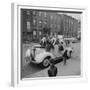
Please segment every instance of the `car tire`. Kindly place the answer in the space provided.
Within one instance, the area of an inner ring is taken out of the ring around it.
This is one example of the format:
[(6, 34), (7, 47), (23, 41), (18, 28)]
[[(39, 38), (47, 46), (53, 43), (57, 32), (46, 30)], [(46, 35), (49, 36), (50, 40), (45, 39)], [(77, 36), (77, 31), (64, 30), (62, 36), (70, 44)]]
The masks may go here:
[(49, 62), (50, 57), (49, 59), (48, 57), (44, 59), (42, 63), (42, 65), (45, 69), (46, 68), (50, 65), (50, 60)]

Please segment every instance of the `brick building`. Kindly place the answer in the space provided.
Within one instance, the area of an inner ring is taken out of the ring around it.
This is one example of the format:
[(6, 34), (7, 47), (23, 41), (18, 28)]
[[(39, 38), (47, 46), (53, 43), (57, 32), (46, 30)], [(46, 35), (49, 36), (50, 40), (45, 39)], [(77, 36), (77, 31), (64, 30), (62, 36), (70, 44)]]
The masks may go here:
[(80, 31), (80, 22), (74, 18), (65, 14), (59, 14), (59, 12), (46, 11), (42, 10), (43, 11), (39, 10), (34, 10), (26, 9), (22, 9), (21, 12), (21, 23), (22, 39), (24, 41), (39, 41), (42, 37), (46, 35), (46, 34), (55, 33), (63, 35), (67, 37), (73, 37), (71, 36), (75, 37), (77, 36), (77, 32)]

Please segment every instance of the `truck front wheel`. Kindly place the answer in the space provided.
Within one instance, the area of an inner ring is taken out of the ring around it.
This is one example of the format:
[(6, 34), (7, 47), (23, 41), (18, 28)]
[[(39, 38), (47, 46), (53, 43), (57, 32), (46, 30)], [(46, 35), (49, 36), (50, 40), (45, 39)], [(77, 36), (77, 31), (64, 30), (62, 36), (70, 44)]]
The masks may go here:
[(50, 64), (50, 60), (49, 62), (50, 58), (49, 56), (47, 57), (43, 60), (42, 65), (44, 68), (48, 67)]
[(45, 58), (47, 59), (44, 59), (42, 63), (43, 67), (45, 67), (45, 68), (49, 66), (50, 64), (49, 59)]

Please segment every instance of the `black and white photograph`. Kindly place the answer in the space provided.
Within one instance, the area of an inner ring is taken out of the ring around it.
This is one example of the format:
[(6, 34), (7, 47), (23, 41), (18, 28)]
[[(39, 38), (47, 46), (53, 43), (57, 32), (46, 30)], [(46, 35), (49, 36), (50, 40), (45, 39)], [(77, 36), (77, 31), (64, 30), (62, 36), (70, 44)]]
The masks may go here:
[(21, 8), (20, 11), (20, 23), (21, 43), (21, 51), (20, 70), (20, 76), (21, 80), (27, 78), (31, 78), (50, 77), (60, 77), (65, 76), (63, 77), (72, 76), (80, 76), (81, 74), (81, 34), (81, 26), (82, 22), (81, 18), (82, 12), (80, 11), (71, 11), (59, 10), (35, 9), (25, 8)]

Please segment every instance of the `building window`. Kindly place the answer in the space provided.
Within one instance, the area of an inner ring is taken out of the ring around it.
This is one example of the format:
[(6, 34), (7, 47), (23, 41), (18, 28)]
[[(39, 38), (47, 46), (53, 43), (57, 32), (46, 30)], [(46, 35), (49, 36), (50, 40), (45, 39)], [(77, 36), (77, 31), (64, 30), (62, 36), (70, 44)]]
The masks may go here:
[(36, 24), (36, 20), (34, 18), (33, 23), (35, 26)]
[(43, 12), (39, 12), (39, 16), (41, 16), (41, 13)]
[(53, 16), (50, 16), (51, 20), (53, 19)]
[(33, 11), (33, 15), (36, 15), (36, 11)]
[(36, 36), (36, 31), (33, 31), (33, 35)]
[(43, 26), (42, 25), (42, 21), (39, 21), (39, 27)]
[(39, 35), (41, 36), (41, 31), (39, 31)]
[(30, 30), (30, 23), (31, 22), (27, 21), (27, 30)]
[(44, 16), (47, 17), (47, 13), (45, 12), (44, 11)]
[(30, 15), (30, 11), (25, 12), (28, 14), (26, 15)]

